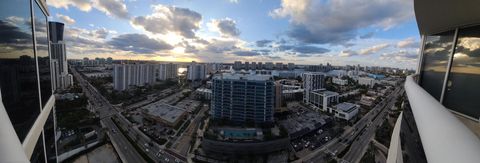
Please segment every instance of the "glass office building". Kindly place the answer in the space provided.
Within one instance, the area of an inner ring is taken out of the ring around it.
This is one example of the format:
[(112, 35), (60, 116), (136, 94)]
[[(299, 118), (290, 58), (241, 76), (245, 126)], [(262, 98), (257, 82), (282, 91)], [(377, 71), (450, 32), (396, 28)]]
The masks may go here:
[(45, 0), (2, 0), (0, 3), (0, 91), (1, 97), (0, 102), (1, 140), (0, 154), (1, 162), (56, 162), (55, 131), (55, 125), (54, 106), (55, 100), (52, 89), (50, 58), (49, 52), (48, 25), (47, 19), (48, 13)]
[(270, 75), (231, 74), (225, 73), (213, 77), (212, 89), (211, 110), (214, 119), (224, 119), (239, 124), (252, 122), (259, 124), (273, 122), (274, 106), (274, 81)]

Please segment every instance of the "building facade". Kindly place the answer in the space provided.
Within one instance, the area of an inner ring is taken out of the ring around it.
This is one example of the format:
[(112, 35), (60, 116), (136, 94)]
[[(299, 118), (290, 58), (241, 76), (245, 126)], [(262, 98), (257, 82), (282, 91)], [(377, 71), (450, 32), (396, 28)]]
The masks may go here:
[(336, 92), (328, 91), (324, 89), (319, 89), (317, 90), (311, 91), (308, 95), (308, 101), (306, 101), (306, 104), (308, 104), (312, 106), (317, 109), (319, 109), (322, 111), (332, 113), (332, 110), (328, 107), (339, 102), (339, 94)]
[(274, 106), (274, 99), (275, 89), (274, 82), (271, 76), (267, 75), (232, 74), (223, 73), (225, 74), (213, 76), (211, 107), (211, 111), (214, 119), (224, 119), (236, 123), (244, 123), (248, 122), (261, 123), (268, 123), (273, 122)]
[(187, 79), (193, 81), (203, 80), (206, 79), (207, 71), (206, 65), (205, 64), (201, 64), (194, 62), (193, 62), (188, 65), (188, 70)]
[(310, 93), (311, 92), (315, 90), (324, 88), (325, 75), (324, 73), (316, 72), (308, 72), (310, 73), (306, 73), (302, 74), (303, 85), (304, 89), (304, 98), (303, 100), (306, 104), (309, 100), (310, 96), (309, 97)]
[(153, 84), (155, 81), (154, 65), (148, 64), (116, 64), (118, 65), (114, 65), (112, 73), (114, 89), (120, 91), (126, 90), (127, 89), (131, 86), (144, 86), (149, 84)]
[[(53, 92), (52, 70), (50, 58), (49, 43), (48, 16), (49, 14), (44, 0), (3, 0), (0, 4), (0, 34), (1, 38), (0, 43), (0, 125), (1, 130), (0, 143), (0, 162), (56, 162), (57, 155), (56, 151), (55, 134), (55, 115), (54, 111), (55, 99)], [(13, 20), (20, 20), (21, 22)]]
[(66, 53), (66, 46), (63, 40), (64, 24), (59, 22), (49, 22), (50, 42), (50, 49), (52, 66), (53, 70), (52, 72), (53, 76), (54, 90), (58, 89), (63, 90), (73, 85), (73, 76), (68, 73), (68, 65)]
[(154, 75), (155, 75), (156, 80), (161, 80), (161, 81), (170, 79), (174, 79), (177, 78), (178, 74), (178, 66), (177, 64), (169, 63), (167, 64), (161, 64), (155, 65), (154, 69), (155, 73)]

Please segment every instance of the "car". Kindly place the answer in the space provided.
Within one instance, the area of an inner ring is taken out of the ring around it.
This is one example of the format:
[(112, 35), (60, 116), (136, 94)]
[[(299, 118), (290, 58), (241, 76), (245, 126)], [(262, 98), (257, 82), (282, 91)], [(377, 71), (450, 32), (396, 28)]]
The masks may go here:
[(176, 163), (180, 163), (181, 162), (177, 157), (175, 160)]
[(169, 162), (169, 159), (167, 158), (163, 159), (167, 162)]

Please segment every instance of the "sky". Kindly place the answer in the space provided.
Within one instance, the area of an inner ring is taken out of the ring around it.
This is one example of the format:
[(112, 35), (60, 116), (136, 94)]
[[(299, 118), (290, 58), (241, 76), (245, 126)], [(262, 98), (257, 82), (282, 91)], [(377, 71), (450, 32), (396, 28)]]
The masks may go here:
[(411, 69), (416, 68), (419, 45), (419, 34), (414, 15), (413, 0), (369, 0), (367, 4), (365, 0), (47, 0), (50, 13), (49, 20), (65, 23), (65, 37), (68, 58), (78, 59), (82, 58), (109, 57), (116, 59), (171, 61), (224, 62), (242, 61), (255, 62), (278, 62), (315, 65), (328, 63), (335, 65), (385, 66)]

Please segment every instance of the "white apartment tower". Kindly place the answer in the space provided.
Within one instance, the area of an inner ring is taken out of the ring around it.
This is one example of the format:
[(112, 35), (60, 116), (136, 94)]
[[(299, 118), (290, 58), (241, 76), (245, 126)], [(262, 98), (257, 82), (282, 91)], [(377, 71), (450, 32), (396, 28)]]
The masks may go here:
[(306, 102), (310, 101), (309, 98), (310, 92), (314, 91), (315, 90), (320, 89), (324, 87), (325, 74), (324, 73), (316, 72), (308, 72), (310, 73), (306, 73), (302, 74), (302, 77), (304, 89), (304, 102)]

